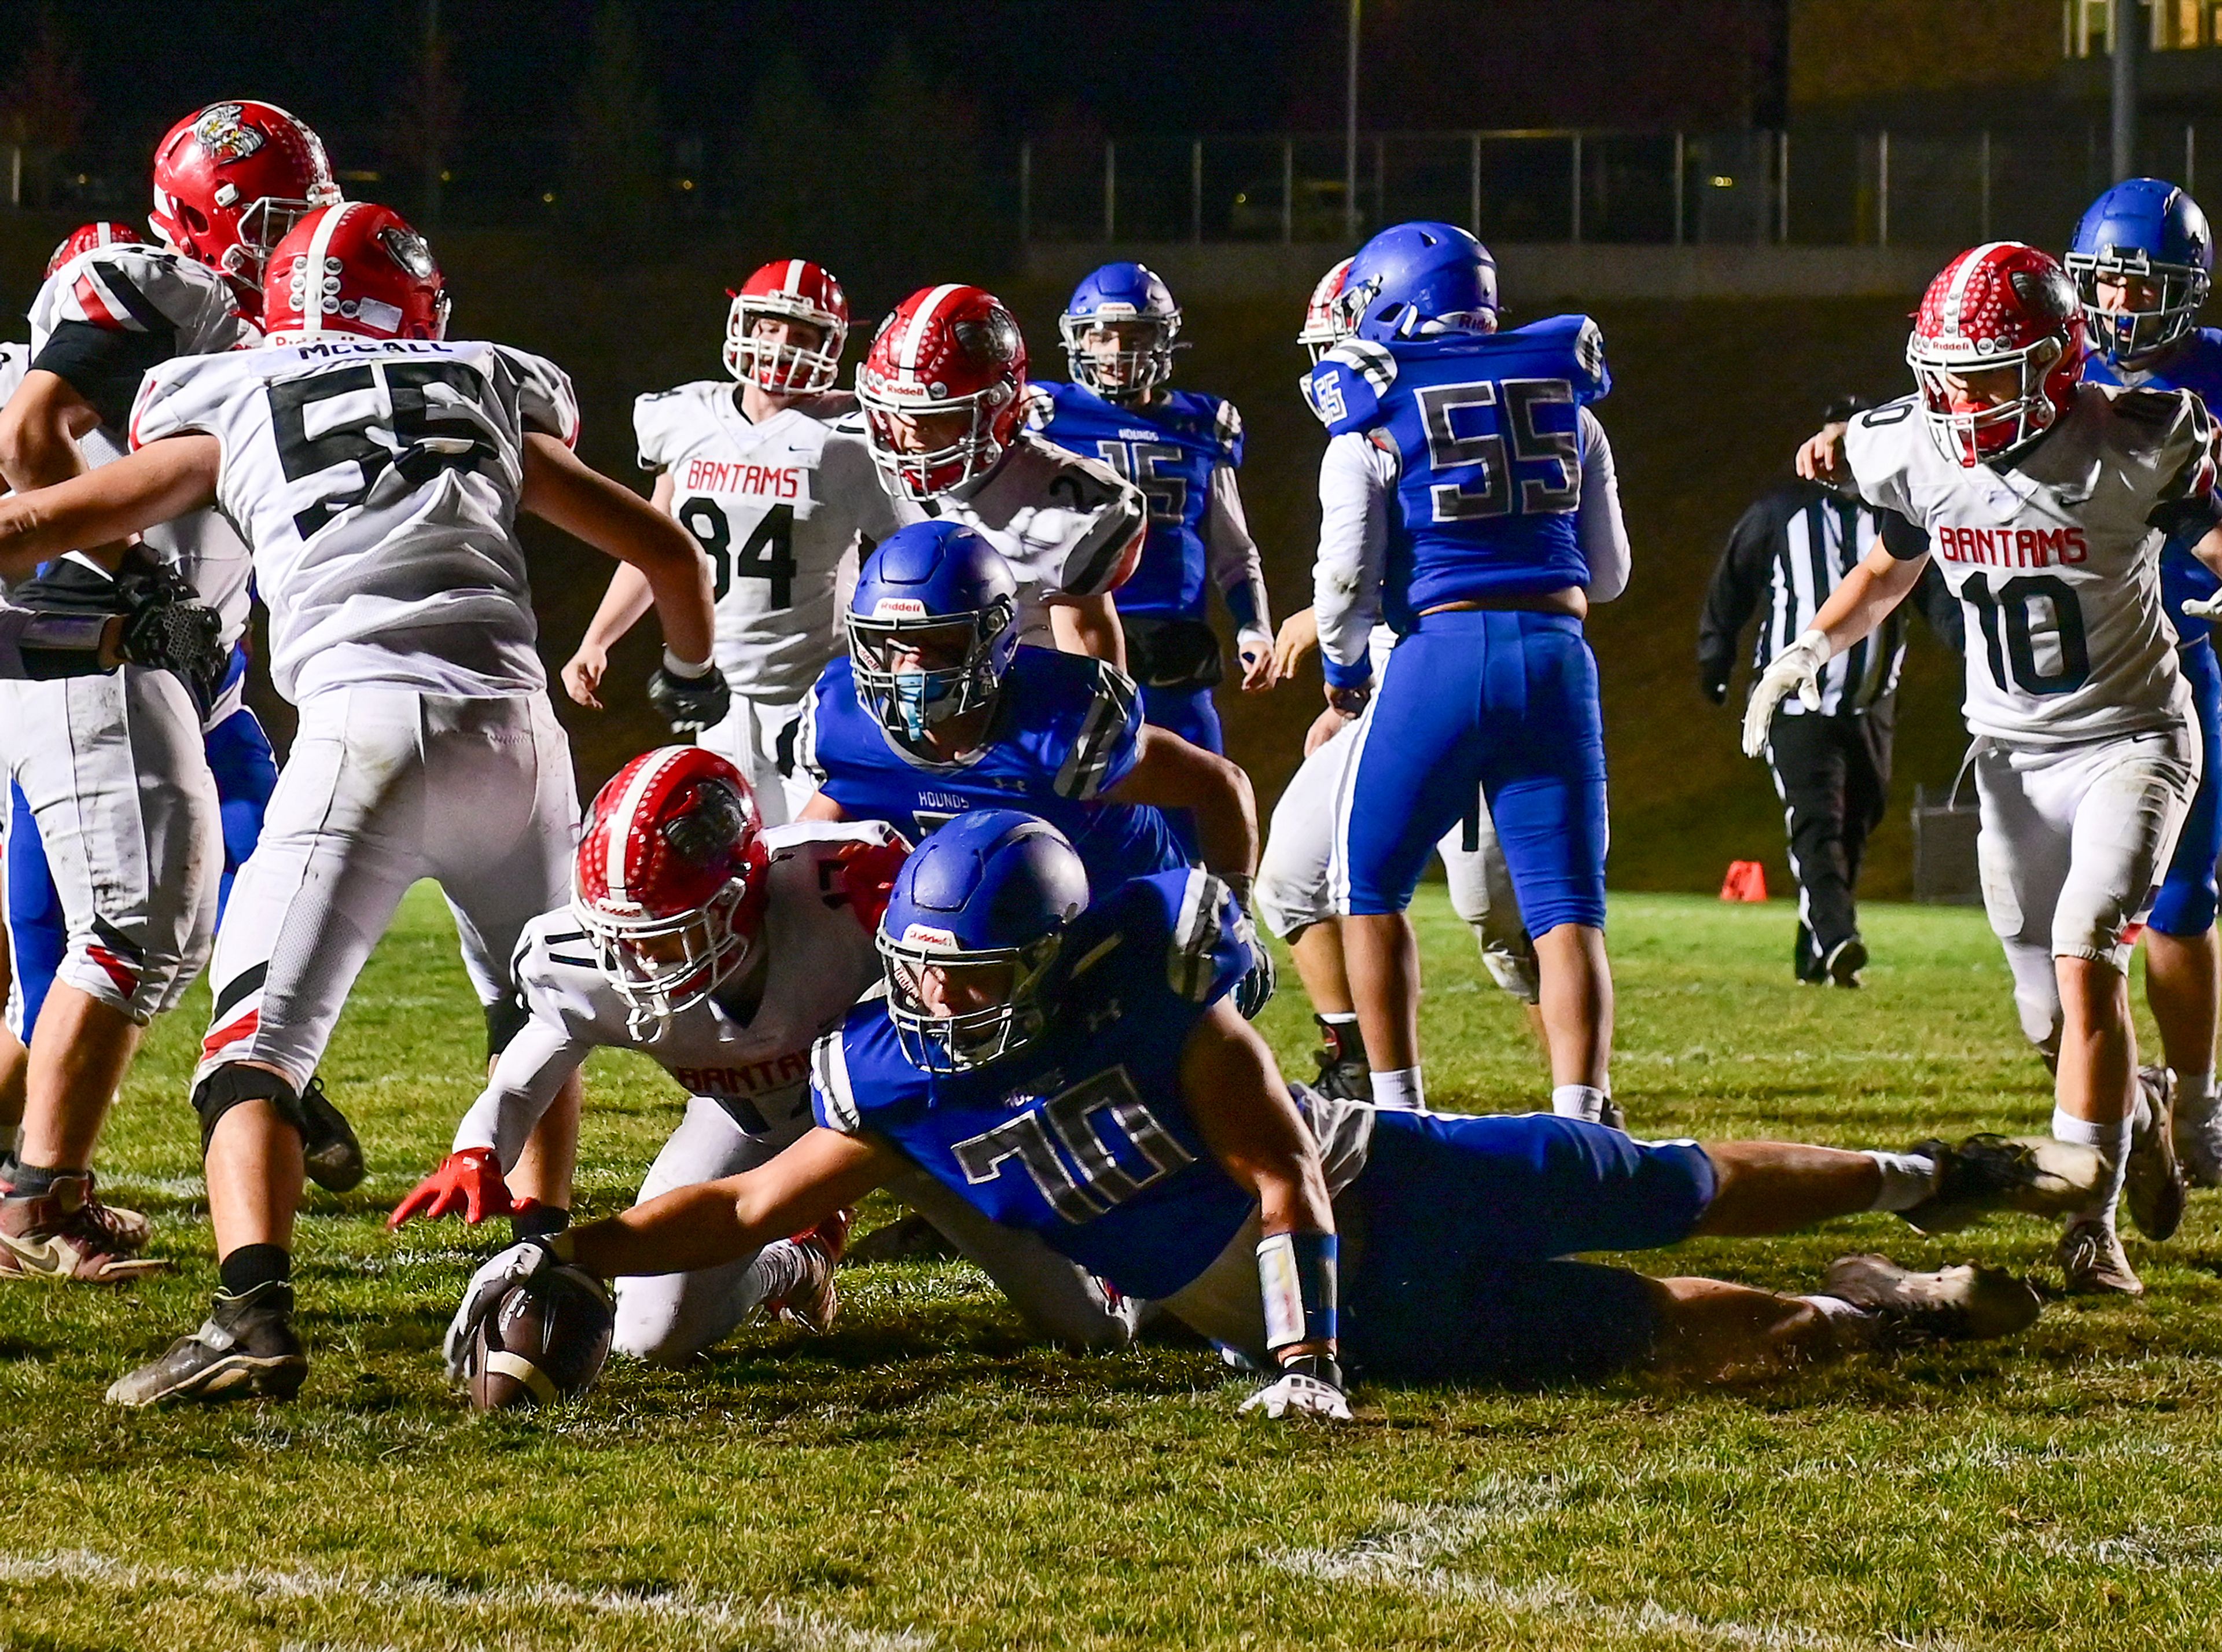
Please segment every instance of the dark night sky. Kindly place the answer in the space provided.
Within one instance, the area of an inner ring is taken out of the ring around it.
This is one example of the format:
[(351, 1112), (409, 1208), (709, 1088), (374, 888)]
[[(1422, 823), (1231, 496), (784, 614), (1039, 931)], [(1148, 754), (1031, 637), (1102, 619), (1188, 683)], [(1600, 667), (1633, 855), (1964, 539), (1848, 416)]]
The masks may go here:
[[(1338, 129), (1341, 117), (1344, 0), (970, 0), (970, 3), (907, 3), (902, 0), (631, 0), (654, 65), (666, 123), (677, 132), (719, 130), (741, 119), (755, 66), (792, 43), (831, 99), (861, 87), (891, 40), (906, 41), (933, 80), (970, 99), (984, 128), (1001, 137), (1045, 129), (1079, 109), (1114, 135)], [(1366, 126), (1396, 129), (1573, 122), (1593, 124), (1738, 123), (1780, 73), (1768, 60), (1786, 0), (1366, 0)], [(73, 0), (53, 8), (78, 54), (104, 128), (151, 135), (179, 114), (218, 96), (260, 95), (333, 129), (378, 123), (417, 51), (424, 0), (320, 0), (199, 5), (179, 0)], [(563, 124), (581, 68), (594, 0), (443, 0), (443, 20), (454, 42), (469, 125), (547, 128)], [(35, 32), (38, 0), (0, 2), (0, 77)]]

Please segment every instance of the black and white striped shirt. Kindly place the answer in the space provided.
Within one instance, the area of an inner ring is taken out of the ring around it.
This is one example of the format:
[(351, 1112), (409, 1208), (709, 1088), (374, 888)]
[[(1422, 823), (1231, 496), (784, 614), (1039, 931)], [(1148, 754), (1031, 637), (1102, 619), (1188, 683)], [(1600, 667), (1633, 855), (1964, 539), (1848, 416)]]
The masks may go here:
[[(1709, 587), (1699, 630), (1698, 653), (1702, 681), (1717, 700), (1733, 672), (1739, 634), (1756, 608), (1765, 605), (1752, 658), (1758, 669), (1811, 626), (1819, 610), (1840, 581), (1886, 538), (1900, 556), (1920, 554), (1924, 536), (1896, 513), (1880, 512), (1819, 485), (1798, 481), (1773, 487), (1748, 510), (1734, 529)], [(1956, 649), (1962, 635), (1959, 612), (1931, 568), (1917, 593), (1865, 638), (1832, 660), (1821, 673), (1821, 715), (1864, 712), (1894, 691), (1902, 669), (1907, 635), (1907, 610), (1918, 603), (1935, 630)], [(1804, 703), (1793, 695), (1782, 707), (1786, 713), (1804, 714)]]

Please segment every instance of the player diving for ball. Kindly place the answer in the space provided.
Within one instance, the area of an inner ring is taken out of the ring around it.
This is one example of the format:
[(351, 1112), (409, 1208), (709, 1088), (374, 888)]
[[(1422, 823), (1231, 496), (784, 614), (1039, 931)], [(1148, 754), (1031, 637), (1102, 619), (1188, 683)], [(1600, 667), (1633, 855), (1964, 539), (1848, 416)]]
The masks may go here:
[[(458, 1213), (472, 1222), (516, 1209), (504, 1177), (593, 1049), (633, 1049), (663, 1067), (689, 1095), (683, 1119), (661, 1150), (639, 1192), (643, 1203), (674, 1188), (721, 1178), (763, 1165), (809, 1128), (808, 1052), (880, 977), (872, 936), (907, 846), (883, 823), (760, 825), (748, 782), (720, 755), (675, 745), (637, 757), (601, 790), (577, 855), (573, 901), (528, 925), (519, 948), (516, 983), (529, 1019), (503, 1052), (484, 1092), (461, 1123), (449, 1159), (397, 1208), (392, 1223)], [(850, 1219), (843, 1210), (806, 1233), (697, 1272), (623, 1280), (616, 1290), (615, 1348), (662, 1365), (685, 1364), (758, 1310), (821, 1332), (838, 1310), (833, 1276)], [(1077, 1347), (1124, 1346), (1135, 1308), (1036, 1241), (986, 1222), (929, 1178), (915, 1178), (894, 1190), (989, 1273), (1043, 1334)]]
[[(1369, 1070), (1344, 959), (1341, 924), (1330, 881), (1337, 796), (1357, 744), (1357, 724), (1329, 710), (1307, 732), (1303, 762), (1284, 788), (1267, 827), (1255, 889), (1258, 920), (1289, 945), (1322, 1038), (1315, 1087), (1344, 1100), (1371, 1099)], [(1434, 845), (1444, 864), (1452, 908), (1473, 931), (1485, 969), (1500, 988), (1522, 1003), (1530, 1026), (1544, 1046), (1535, 947), (1523, 922), (1484, 792), (1477, 786), (1465, 816)], [(1349, 333), (1338, 303), (1350, 258), (1331, 267), (1314, 290), (1298, 339), (1314, 363)], [(1277, 675), (1289, 679), (1319, 643), (1316, 612), (1308, 606), (1284, 620), (1274, 644)], [(1397, 637), (1387, 624), (1377, 624), (1367, 638), (1368, 656), (1376, 678), (1384, 670)], [(1617, 1125), (1619, 1114), (1609, 1101), (1602, 1117)]]
[[(2140, 1093), (2127, 996), (2128, 928), (2167, 866), (2203, 769), (2192, 700), (2162, 604), (2160, 553), (2170, 537), (2194, 543), (2210, 566), (2222, 564), (2222, 538), (2216, 538), (2217, 428), (2192, 391), (2080, 383), (2088, 347), (2086, 319), (2071, 279), (2050, 255), (2017, 242), (1989, 242), (1955, 258), (1926, 289), (1906, 349), (1918, 389), (1811, 440), (1798, 455), (1801, 474), (1853, 485), (1871, 505), (1896, 511), (1927, 531), (1930, 550), (1904, 557), (1882, 546), (1840, 582), (1810, 630), (1774, 658), (1754, 687), (1743, 727), (1746, 753), (1759, 755), (1774, 709), (1792, 691), (1816, 706), (1820, 666), (1870, 631), (1913, 587), (1931, 555), (1968, 612), (1965, 708), (1980, 808), (1978, 847), (1986, 908), (2011, 965), (2021, 1027), (2056, 1068), (2055, 1136), (2098, 1150), (2109, 1178), (2066, 1227), (2057, 1253), (2070, 1290), (2138, 1294), (2144, 1288), (2120, 1245), (2114, 1210), (2126, 1177), (2131, 1217), (2151, 1237), (2173, 1232), (2184, 1202), (2165, 1111)], [(2194, 619), (2222, 609), (2191, 602)]]
[(1220, 644), (1208, 623), (1208, 593), (1216, 585), (1235, 624), (1244, 689), (1262, 691), (1276, 681), (1272, 634), (1259, 553), (1248, 529), (1236, 478), (1245, 442), (1240, 413), (1225, 399), (1168, 386), (1183, 317), (1161, 277), (1139, 263), (1117, 261), (1095, 270), (1077, 285), (1058, 323), (1072, 382), (1035, 381), (1028, 387), (1026, 427), (1066, 451), (1100, 461), (1140, 489), (1148, 505), (1145, 537), (1137, 568), (1115, 595), (1129, 673), (1140, 690), (1145, 719), (1215, 753), (1225, 750), (1212, 689), (1222, 676)]
[[(733, 695), (727, 718), (697, 738), (747, 776), (768, 826), (788, 821), (813, 789), (807, 776), (781, 776), (802, 700), (842, 640), (836, 606), (836, 577), (846, 554), (883, 540), (896, 524), (852, 395), (834, 389), (851, 319), (843, 287), (824, 267), (806, 260), (779, 260), (758, 268), (731, 297), (723, 355), (733, 381), (697, 381), (637, 399), (633, 415), (641, 466), (656, 475), (652, 499), (696, 537), (711, 565), (718, 622), (716, 659)], [(562, 677), (574, 700), (594, 707), (609, 650), (648, 611), (650, 589), (631, 566), (621, 566)]]
[[(1498, 334), (1495, 262), (1472, 235), (1447, 223), (1413, 223), (1381, 232), (1355, 254), (1339, 298), (1351, 336), (1328, 349), (1305, 380), (1305, 394), (1332, 437), (1321, 466), (1322, 523), (1314, 605), (1329, 700), (1322, 725), (1359, 722), (1337, 794), (1330, 876), (1345, 956), (1378, 1104), (1424, 1106), (1417, 1033), (1418, 960), (1407, 908), (1428, 852), (1484, 796), (1537, 961), (1555, 1112), (1594, 1120), (1606, 1110), (1613, 995), (1604, 943), (1605, 767), (1595, 660), (1581, 629), (1589, 605), (1620, 594), (1630, 565), (1608, 443), (1590, 405), (1610, 389), (1598, 329), (1585, 316), (1561, 316)], [(1384, 619), (1398, 637), (1376, 693), (1368, 635)]]
[(957, 819), (923, 843), (898, 875), (877, 934), (885, 980), (812, 1053), (813, 1128), (768, 1164), (500, 1253), (479, 1271), (447, 1336), (458, 1376), (483, 1318), (514, 1286), (572, 1267), (601, 1279), (701, 1270), (746, 1255), (900, 1178), (925, 1173), (990, 1221), (1029, 1233), (1127, 1295), (1147, 1297), (1274, 1378), (1249, 1406), (1346, 1418), (1345, 1368), (1384, 1380), (1570, 1379), (1647, 1366), (1710, 1379), (1817, 1361), (1908, 1332), (1997, 1336), (2028, 1325), (2039, 1305), (2027, 1285), (1992, 1269), (1909, 1274), (1876, 1256), (1842, 1259), (1816, 1297), (1788, 1297), (1710, 1278), (1661, 1278), (1565, 1259), (1575, 1253), (1663, 1247), (1694, 1234), (1757, 1236), (1873, 1209), (1896, 1210), (1931, 1228), (2006, 1207), (2052, 1213), (2087, 1195), (2100, 1170), (2089, 1150), (1987, 1138), (1874, 1153), (1765, 1142), (1644, 1144), (1601, 1125), (1547, 1115), (1453, 1117), (1340, 1103), (1283, 1081), (1269, 1050), (1230, 1002), (1256, 945), (1226, 886), (1193, 868), (1138, 877), (1093, 901), (1079, 857), (1053, 826), (1020, 811), (987, 809)]
[[(109, 1390), (120, 1404), (296, 1392), (308, 1364), (292, 1323), (291, 1243), (304, 1173), (301, 1096), (359, 971), (411, 883), (433, 876), (447, 893), (494, 1053), (514, 1030), (510, 965), (526, 924), (561, 902), (568, 884), (576, 807), (568, 746), (547, 700), (518, 513), (536, 514), (649, 574), (669, 648), (689, 668), (709, 661), (712, 623), (706, 569), (692, 540), (668, 518), (575, 460), (576, 405), (564, 374), (545, 360), (489, 342), (443, 342), (448, 298), (424, 241), (388, 208), (343, 203), (309, 212), (271, 254), (265, 277), (267, 348), (167, 361), (147, 374), (131, 413), (132, 455), (70, 482), (0, 504), (0, 573), (19, 572), (69, 545), (104, 543), (220, 499), (247, 539), (271, 621), (275, 686), (300, 708), (299, 729), (256, 850), (242, 872), (218, 934), (211, 974), (214, 1009), (194, 1083), (222, 1282), (207, 1322)], [(659, 669), (657, 694), (714, 723), (724, 684), (713, 668), (693, 678)]]

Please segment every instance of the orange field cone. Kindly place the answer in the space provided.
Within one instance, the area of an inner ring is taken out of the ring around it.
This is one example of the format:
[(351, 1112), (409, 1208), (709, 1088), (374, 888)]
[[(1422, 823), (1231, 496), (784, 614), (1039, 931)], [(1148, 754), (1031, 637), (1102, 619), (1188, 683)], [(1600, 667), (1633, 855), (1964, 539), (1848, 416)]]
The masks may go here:
[(1719, 896), (1723, 901), (1742, 902), (1764, 902), (1768, 899), (1763, 863), (1741, 860), (1729, 863)]

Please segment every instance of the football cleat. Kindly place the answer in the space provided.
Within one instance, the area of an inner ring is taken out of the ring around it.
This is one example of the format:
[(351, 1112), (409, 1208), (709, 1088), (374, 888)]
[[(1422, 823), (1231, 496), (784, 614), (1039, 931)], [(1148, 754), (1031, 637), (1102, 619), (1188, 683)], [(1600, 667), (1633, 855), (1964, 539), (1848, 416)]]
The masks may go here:
[(308, 1362), (290, 1321), (294, 1298), (291, 1285), (270, 1280), (237, 1297), (218, 1291), (209, 1318), (194, 1334), (177, 1340), (163, 1355), (116, 1381), (105, 1393), (107, 1403), (134, 1408), (184, 1400), (220, 1401), (257, 1397), (289, 1400), (296, 1395), (306, 1376)]
[(2135, 1297), (2143, 1295), (2144, 1287), (2129, 1263), (2112, 1221), (2103, 1217), (2082, 1217), (2070, 1222), (2057, 1245), (2056, 1255), (2065, 1276), (2065, 1288), (2069, 1294), (2112, 1294)]
[(803, 1265), (801, 1278), (784, 1293), (763, 1303), (766, 1316), (814, 1335), (826, 1335), (838, 1316), (840, 1301), (834, 1274), (845, 1250), (847, 1236), (854, 1218), (854, 1210), (845, 1208), (837, 1211), (813, 1228), (792, 1238)]
[(318, 1075), (312, 1075), (299, 1096), (304, 1119), (304, 1146), (305, 1168), (311, 1179), (329, 1191), (345, 1194), (361, 1184), (367, 1171), (360, 1141), (345, 1117), (330, 1100)]
[(1597, 1122), (1609, 1128), (1627, 1134), (1627, 1116), (1624, 1110), (1613, 1097), (1608, 1095), (1603, 1104)]
[(909, 1260), (943, 1261), (956, 1259), (959, 1253), (945, 1237), (926, 1217), (907, 1211), (903, 1215), (866, 1234), (846, 1254), (846, 1260), (857, 1265), (874, 1265)]
[(2131, 1137), (2125, 1167), (2124, 1201), (2138, 1230), (2149, 1240), (2162, 1242), (2172, 1237), (2181, 1224), (2187, 1201), (2187, 1184), (2175, 1150), (2173, 1123), (2175, 1090), (2174, 1075), (2162, 1066), (2141, 1067), (2137, 1080), (2144, 1104)]
[(2000, 1269), (1963, 1264), (1926, 1273), (1907, 1271), (1879, 1254), (1856, 1254), (1840, 1258), (1830, 1266), (1822, 1290), (1828, 1294), (1877, 1315), (1885, 1341), (1990, 1339), (2016, 1335), (2034, 1322), (2041, 1310), (2041, 1300), (2026, 1280)]
[(2205, 1116), (2197, 1116), (2181, 1104), (2173, 1106), (2172, 1131), (2175, 1148), (2189, 1186), (2200, 1188), (2222, 1187), (2222, 1109), (2211, 1108)]
[(1964, 1227), (1989, 1214), (2008, 1209), (2057, 1219), (2086, 1209), (2097, 1194), (2104, 1171), (2103, 1159), (2093, 1149), (2046, 1138), (2012, 1138), (1981, 1133), (1954, 1145), (1934, 1140), (1916, 1144), (1907, 1152), (1931, 1159), (1939, 1167), (1936, 1189), (1928, 1200), (1899, 1214), (1919, 1232), (1935, 1234)]
[(1841, 988), (1858, 988), (1862, 984), (1859, 974), (1868, 964), (1868, 952), (1861, 939), (1855, 934), (1830, 950), (1823, 964), (1823, 971), (1830, 983)]
[(1323, 1046), (1314, 1053), (1319, 1071), (1311, 1088), (1333, 1099), (1363, 1104), (1371, 1103), (1370, 1067), (1356, 1021), (1334, 1023), (1315, 1014), (1315, 1021), (1320, 1030)]
[(171, 1268), (166, 1259), (138, 1256), (150, 1235), (150, 1223), (137, 1212), (111, 1210), (94, 1196), (92, 1174), (89, 1171), (55, 1178), (47, 1193), (33, 1197), (10, 1193), (0, 1200), (0, 1277), (35, 1278), (60, 1281), (122, 1284)]

